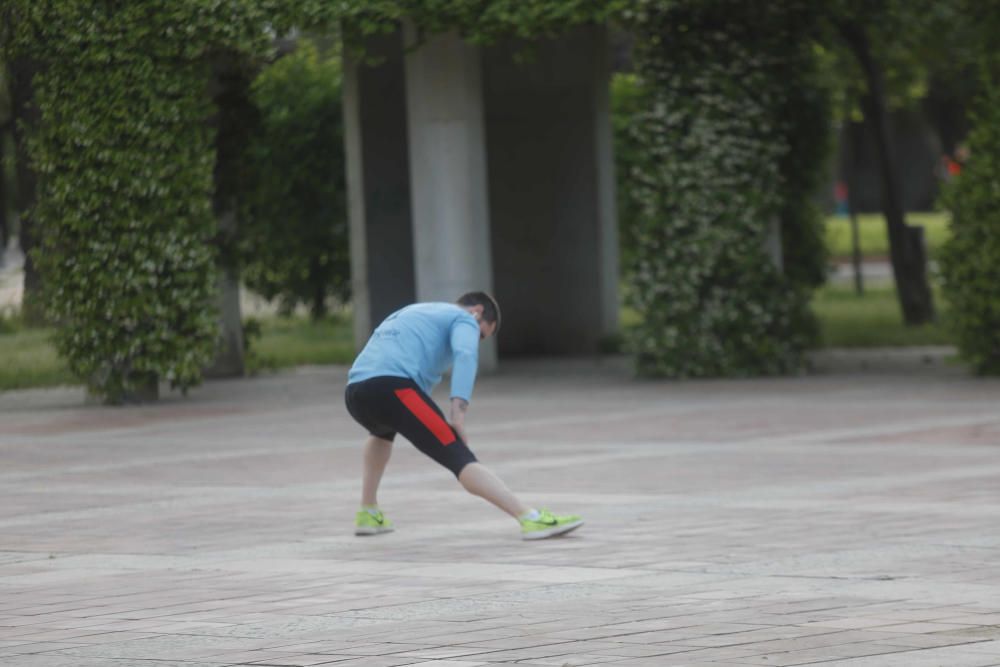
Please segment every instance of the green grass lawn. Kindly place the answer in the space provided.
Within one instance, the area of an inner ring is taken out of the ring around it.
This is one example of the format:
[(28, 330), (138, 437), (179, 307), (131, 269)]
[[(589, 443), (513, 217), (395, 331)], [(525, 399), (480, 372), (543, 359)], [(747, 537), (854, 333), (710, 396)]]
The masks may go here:
[[(861, 253), (865, 257), (889, 257), (889, 246), (885, 220), (881, 214), (859, 214), (858, 221)], [(920, 225), (924, 227), (929, 256), (933, 258), (938, 250), (949, 237), (948, 217), (946, 213), (933, 212), (929, 213), (907, 213), (906, 218), (910, 225)], [(826, 237), (827, 245), (833, 258), (846, 259), (850, 257), (852, 252), (851, 227), (849, 218), (842, 216), (828, 216), (826, 227)]]
[[(852, 285), (828, 285), (814, 292), (811, 306), (819, 321), (821, 333), (820, 347), (844, 348), (942, 345), (954, 344), (947, 327), (947, 304), (943, 302), (940, 292), (935, 291), (935, 304), (938, 314), (938, 321), (927, 326), (909, 327), (903, 324), (894, 286), (890, 285), (866, 288), (863, 296), (857, 296)], [(641, 322), (641, 314), (627, 307), (622, 309), (621, 322), (624, 329), (636, 326)]]
[(851, 285), (828, 285), (817, 291), (811, 304), (820, 322), (822, 347), (876, 347), (942, 345), (952, 344), (953, 340), (946, 326), (947, 318), (947, 306), (939, 292), (935, 292), (935, 304), (938, 315), (938, 321), (929, 325), (914, 327), (904, 326), (894, 286), (867, 287), (863, 296), (858, 296)]
[(62, 385), (76, 383), (63, 361), (58, 358), (55, 348), (51, 342), (51, 331), (47, 329), (14, 329), (0, 333), (0, 390)]
[(352, 326), (350, 319), (342, 315), (315, 322), (303, 317), (279, 317), (260, 320), (260, 336), (251, 341), (247, 364), (248, 372), (255, 372), (311, 364), (348, 364), (353, 361), (354, 353)]
[[(252, 373), (309, 364), (347, 364), (353, 360), (354, 353), (351, 323), (347, 317), (329, 318), (318, 322), (296, 317), (292, 318), (270, 318), (259, 321), (260, 334), (251, 344), (251, 350), (246, 360), (248, 373)], [(57, 355), (51, 340), (51, 329), (24, 329), (18, 324), (6, 321), (0, 328), (0, 390), (8, 390), (80, 383), (70, 374), (66, 365)]]
[[(947, 318), (947, 307), (936, 294), (940, 322), (922, 327), (904, 327), (893, 286), (867, 288), (863, 297), (858, 297), (849, 285), (831, 285), (816, 291), (812, 304), (820, 322), (823, 347), (882, 347), (951, 344), (952, 340), (944, 324)], [(303, 317), (268, 318), (258, 321), (259, 335), (253, 337), (247, 359), (247, 371), (253, 373), (310, 364), (349, 364), (355, 356), (350, 318), (339, 316), (315, 322)], [(51, 330), (25, 329), (16, 325), (0, 326), (0, 390), (50, 386), (76, 383), (63, 362), (59, 359), (51, 342)], [(636, 326), (641, 317), (630, 309), (622, 309), (623, 327)]]

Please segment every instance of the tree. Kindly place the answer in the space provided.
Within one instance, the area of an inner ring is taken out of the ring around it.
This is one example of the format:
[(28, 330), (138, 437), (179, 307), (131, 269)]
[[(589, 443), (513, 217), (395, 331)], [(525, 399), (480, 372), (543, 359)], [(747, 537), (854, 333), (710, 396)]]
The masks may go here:
[[(33, 210), (36, 200), (37, 176), (29, 154), (28, 137), (37, 127), (40, 120), (40, 113), (34, 98), (34, 80), (39, 66), (36, 59), (14, 48), (15, 31), (22, 27), (26, 17), (17, 11), (14, 3), (9, 3), (0, 14), (0, 60), (6, 64), (6, 80), (9, 103), (9, 125), (14, 140), (15, 190), (12, 197), (19, 222), (19, 244), (24, 253), (24, 282), (22, 302), (22, 317), (30, 324), (41, 324), (45, 319), (40, 297), (42, 277), (37, 267), (33, 252), (37, 245), (37, 232), (33, 214)], [(7, 234), (7, 227), (5, 222), (4, 239)]]
[[(939, 89), (944, 79), (954, 83), (963, 79), (972, 57), (969, 35), (971, 25), (962, 0), (837, 0), (823, 5), (822, 11), (831, 27), (826, 43), (835, 49), (839, 42), (849, 56), (840, 60), (842, 94), (847, 96), (848, 107), (855, 99), (872, 127), (882, 195), (882, 206), (887, 225), (893, 273), (904, 321), (908, 324), (917, 325), (934, 320), (935, 312), (927, 271), (927, 258), (921, 229), (906, 224), (898, 179), (899, 170), (889, 144), (889, 107), (915, 106), (928, 96), (931, 82), (936, 81)], [(936, 114), (941, 121), (936, 124), (946, 147), (956, 141), (944, 116)], [(944, 113), (949, 110), (937, 99), (929, 101)], [(958, 85), (949, 85), (953, 90), (961, 89)], [(967, 98), (971, 91), (962, 89)]]
[(242, 224), (241, 215), (250, 187), (251, 171), (245, 158), (245, 151), (257, 124), (257, 112), (250, 98), (250, 86), (259, 65), (254, 59), (236, 51), (226, 50), (212, 55), (210, 92), (216, 112), (211, 121), (215, 137), (214, 191), (211, 203), (217, 223), (216, 245), (219, 324), (220, 334), (215, 356), (205, 372), (208, 377), (239, 377), (245, 372), (243, 327), (241, 315), (239, 266), (237, 246)]
[(13, 122), (6, 69), (6, 65), (2, 57), (3, 50), (0, 46), (0, 254), (6, 250), (12, 229), (8, 217), (13, 209), (10, 193), (7, 158), (8, 137), (11, 133)]
[(875, 151), (878, 161), (882, 193), (882, 203), (887, 225), (892, 267), (904, 319), (907, 324), (916, 325), (934, 320), (933, 298), (927, 276), (927, 257), (921, 228), (912, 227), (906, 223), (898, 181), (898, 169), (890, 149), (885, 77), (882, 65), (874, 56), (866, 22), (855, 17), (836, 20), (837, 30), (860, 64), (867, 89), (861, 103), (874, 129)]
[(297, 50), (264, 70), (253, 84), (252, 98), (259, 114), (259, 123), (250, 140), (247, 155), (253, 182), (239, 236), (244, 259), (243, 276), (246, 284), (269, 299), (280, 299), (283, 310), (290, 311), (299, 303), (307, 304), (313, 318), (325, 316), (330, 296), (344, 302), (350, 298), (350, 276), (344, 152), (340, 97), (341, 71), (338, 59), (322, 55), (309, 39), (301, 39)]

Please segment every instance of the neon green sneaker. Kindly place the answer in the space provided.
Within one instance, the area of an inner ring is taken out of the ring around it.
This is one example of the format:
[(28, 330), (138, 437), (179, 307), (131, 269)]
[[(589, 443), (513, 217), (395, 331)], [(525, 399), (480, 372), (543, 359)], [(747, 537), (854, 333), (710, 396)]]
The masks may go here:
[(547, 510), (541, 509), (536, 519), (520, 519), (523, 540), (533, 540), (547, 538), (565, 534), (579, 527), (584, 523), (581, 517), (576, 515), (556, 516)]
[(355, 528), (355, 535), (360, 536), (374, 535), (392, 532), (394, 529), (392, 522), (388, 520), (380, 510), (374, 510), (374, 513), (366, 509), (362, 508), (356, 513)]

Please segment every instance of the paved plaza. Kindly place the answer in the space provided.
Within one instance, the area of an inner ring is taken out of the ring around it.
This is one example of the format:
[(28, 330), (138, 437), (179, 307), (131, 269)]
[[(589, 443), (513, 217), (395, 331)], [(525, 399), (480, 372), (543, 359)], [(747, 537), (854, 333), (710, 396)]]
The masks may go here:
[(380, 497), (398, 532), (370, 539), (352, 536), (363, 434), (342, 408), (345, 368), (319, 368), (241, 381), (213, 382), (186, 397), (170, 396), (156, 405), (114, 409), (85, 404), (78, 389), (0, 394), (0, 665), (22, 667), (213, 667), (226, 665), (486, 667), (496, 665), (561, 666), (790, 665), (983, 667), (1000, 664), (1000, 382), (966, 377), (959, 368), (937, 365), (835, 372), (795, 378), (673, 383), (633, 380), (619, 362), (516, 362), (478, 384), (468, 423), (473, 450), (531, 504), (584, 515), (588, 524), (565, 538), (524, 543), (513, 520), (460, 489), (451, 476), (400, 440)]

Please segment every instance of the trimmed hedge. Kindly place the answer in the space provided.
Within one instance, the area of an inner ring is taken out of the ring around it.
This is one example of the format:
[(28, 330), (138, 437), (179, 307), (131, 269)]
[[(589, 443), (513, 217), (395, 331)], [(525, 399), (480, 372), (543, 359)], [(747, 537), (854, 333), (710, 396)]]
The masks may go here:
[(973, 128), (968, 140), (970, 156), (961, 173), (947, 189), (943, 199), (945, 206), (951, 213), (951, 237), (942, 248), (939, 259), (944, 293), (950, 305), (949, 323), (955, 331), (960, 354), (979, 374), (1000, 375), (1000, 83), (1000, 59), (994, 58), (992, 63), (983, 66), (981, 79), (982, 90), (975, 104)]
[(58, 329), (54, 341), (73, 373), (86, 381), (92, 391), (114, 402), (149, 391), (161, 378), (184, 390), (197, 383), (216, 346), (215, 257), (209, 242), (217, 230), (211, 206), (215, 157), (209, 118), (214, 111), (208, 98), (210, 53), (213, 48), (238, 48), (248, 53), (261, 52), (268, 45), (260, 17), (247, 1), (244, 5), (156, 0), (140, 3), (116, 3), (79, 0), (15, 0), (16, 47), (29, 53), (42, 65), (33, 83), (41, 121), (28, 146), (40, 183), (34, 215), (40, 244), (34, 256), (46, 279), (43, 300)]
[[(629, 303), (642, 315), (642, 323), (629, 334), (640, 374), (673, 377), (758, 375), (791, 372), (802, 366), (804, 352), (818, 332), (808, 306), (808, 289), (822, 276), (821, 223), (814, 213), (799, 214), (824, 165), (827, 136), (822, 133), (803, 144), (802, 128), (823, 127), (827, 108), (801, 72), (812, 72), (815, 63), (803, 30), (809, 19), (796, 2), (751, 5), (735, 0), (682, 0), (648, 8), (637, 25), (637, 66), (646, 101), (631, 130), (633, 145), (644, 147), (624, 179), (634, 229), (625, 238), (635, 244), (627, 270)], [(765, 248), (773, 225), (782, 224), (787, 247), (813, 248), (797, 256), (786, 249), (787, 273), (776, 267)]]

